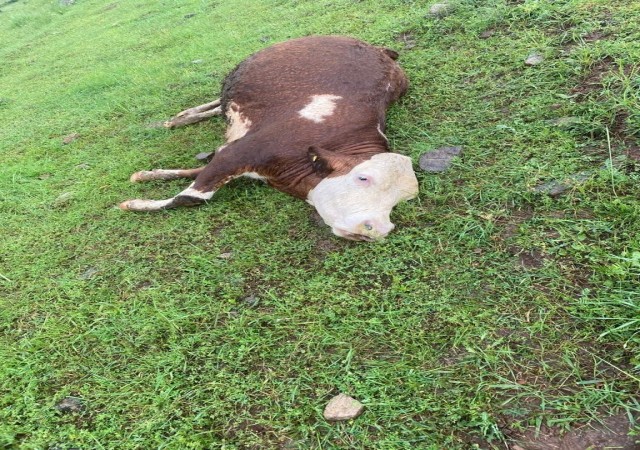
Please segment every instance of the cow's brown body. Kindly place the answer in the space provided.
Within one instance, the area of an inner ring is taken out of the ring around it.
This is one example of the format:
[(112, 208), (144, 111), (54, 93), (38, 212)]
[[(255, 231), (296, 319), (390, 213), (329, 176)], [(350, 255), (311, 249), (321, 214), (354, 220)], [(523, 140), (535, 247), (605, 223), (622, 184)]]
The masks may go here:
[[(145, 200), (135, 200), (123, 203), (123, 209), (149, 210), (201, 203), (223, 185), (235, 177), (248, 174), (260, 177), (279, 190), (312, 203), (308, 195), (326, 178), (346, 177), (353, 168), (379, 154), (388, 152), (388, 143), (384, 133), (386, 108), (406, 91), (407, 79), (395, 60), (395, 52), (346, 37), (319, 36), (296, 39), (274, 45), (251, 56), (237, 66), (224, 82), (221, 99), (221, 109), (230, 121), (226, 144), (222, 146), (206, 167), (182, 175), (196, 178), (191, 187), (170, 200), (157, 202), (154, 207), (146, 207)], [(153, 178), (150, 172), (143, 172), (136, 180)]]

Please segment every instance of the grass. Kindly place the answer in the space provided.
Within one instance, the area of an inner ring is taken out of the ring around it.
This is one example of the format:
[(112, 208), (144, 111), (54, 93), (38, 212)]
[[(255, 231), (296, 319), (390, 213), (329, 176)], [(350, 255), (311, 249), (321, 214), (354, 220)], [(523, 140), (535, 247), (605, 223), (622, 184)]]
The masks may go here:
[[(454, 12), (439, 20), (428, 15), (429, 3), (409, 0), (317, 1), (274, 0), (126, 2), (78, 1), (67, 8), (56, 1), (20, 0), (0, 4), (0, 237), (0, 447), (28, 449), (113, 448), (381, 448), (501, 448), (517, 434), (546, 427), (563, 430), (621, 412), (637, 415), (640, 372), (640, 149), (640, 6), (632, 2), (604, 0), (456, 0)], [(445, 145), (464, 145), (464, 156), (443, 175), (419, 174), (421, 197), (396, 208), (393, 219), (398, 227), (385, 242), (373, 245), (341, 241), (317, 223), (308, 205), (254, 182), (236, 181), (205, 207), (142, 215), (123, 213), (114, 206), (129, 197), (165, 198), (184, 188), (183, 182), (130, 185), (127, 176), (145, 168), (195, 167), (194, 155), (221, 145), (225, 124), (219, 120), (171, 131), (150, 126), (180, 110), (216, 97), (224, 75), (246, 56), (274, 42), (313, 33), (350, 35), (399, 50), (412, 89), (390, 112), (388, 135), (395, 150), (417, 159), (423, 152)], [(365, 415), (349, 423), (329, 424), (321, 416), (327, 401), (341, 391), (365, 403)], [(555, 198), (534, 189), (544, 183), (573, 179), (579, 172), (587, 175)], [(54, 407), (69, 395), (83, 399), (83, 411), (64, 415)], [(523, 61), (534, 51), (544, 56), (542, 64), (528, 68)], [(74, 132), (79, 137), (65, 146), (63, 139)]]

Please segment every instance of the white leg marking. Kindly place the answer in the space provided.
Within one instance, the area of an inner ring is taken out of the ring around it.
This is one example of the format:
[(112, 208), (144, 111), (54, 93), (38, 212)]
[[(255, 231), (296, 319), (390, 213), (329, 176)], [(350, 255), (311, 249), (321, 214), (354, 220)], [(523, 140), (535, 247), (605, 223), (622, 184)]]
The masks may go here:
[(228, 107), (227, 116), (230, 122), (226, 132), (226, 137), (228, 143), (239, 139), (245, 135), (249, 130), (252, 123), (247, 117), (243, 115), (238, 104), (231, 102)]
[(205, 200), (209, 200), (214, 196), (214, 191), (204, 192), (193, 189), (193, 185), (196, 183), (192, 183), (189, 187), (178, 194), (178, 196), (186, 196)]
[(163, 200), (146, 200), (138, 199), (126, 201), (120, 204), (120, 208), (124, 210), (141, 211), (154, 211), (159, 210), (171, 203), (173, 200), (173, 198), (169, 199)]
[(311, 95), (311, 102), (298, 112), (299, 116), (305, 119), (318, 123), (322, 122), (333, 114), (336, 107), (336, 102), (343, 97), (330, 94), (324, 94), (322, 95)]

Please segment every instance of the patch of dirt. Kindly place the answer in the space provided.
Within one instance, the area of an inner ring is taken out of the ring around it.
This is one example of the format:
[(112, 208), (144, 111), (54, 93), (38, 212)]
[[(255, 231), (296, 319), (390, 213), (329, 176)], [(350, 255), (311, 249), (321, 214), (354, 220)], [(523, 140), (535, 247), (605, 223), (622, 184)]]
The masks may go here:
[(518, 229), (521, 224), (532, 218), (534, 214), (533, 209), (528, 208), (526, 209), (513, 211), (512, 215), (508, 218), (499, 219), (496, 221), (497, 225), (503, 225), (504, 227), (501, 232), (500, 231), (494, 239), (503, 241), (515, 237), (518, 233)]
[(607, 38), (609, 35), (608, 33), (600, 30), (595, 30), (584, 35), (582, 38), (585, 42), (590, 43), (596, 42)]
[(534, 249), (527, 251), (523, 250), (518, 253), (518, 261), (520, 266), (527, 270), (534, 269), (538, 269), (543, 267), (545, 258), (539, 250)]
[(589, 70), (589, 72), (583, 76), (578, 85), (574, 87), (571, 91), (572, 94), (577, 95), (581, 97), (585, 97), (595, 91), (602, 89), (603, 85), (602, 81), (605, 77), (607, 75), (616, 69), (613, 58), (607, 56), (593, 65)]
[(626, 414), (620, 414), (597, 421), (591, 422), (589, 424), (575, 427), (565, 434), (561, 434), (557, 430), (544, 427), (538, 433), (533, 429), (522, 432), (513, 432), (509, 436), (511, 450), (548, 450), (552, 449), (565, 450), (605, 449), (632, 450), (639, 448), (640, 440), (637, 436), (629, 436), (628, 434), (631, 429), (631, 425)]

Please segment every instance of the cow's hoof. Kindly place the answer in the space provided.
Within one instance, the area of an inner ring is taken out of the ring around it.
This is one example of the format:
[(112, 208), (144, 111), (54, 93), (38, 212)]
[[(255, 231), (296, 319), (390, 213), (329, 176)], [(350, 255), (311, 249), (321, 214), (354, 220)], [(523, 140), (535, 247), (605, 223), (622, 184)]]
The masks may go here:
[(146, 171), (140, 171), (131, 175), (130, 180), (130, 182), (139, 182), (148, 180), (149, 178)]
[(129, 201), (125, 201), (119, 204), (118, 207), (122, 210), (130, 210), (130, 204), (131, 200), (127, 200)]

